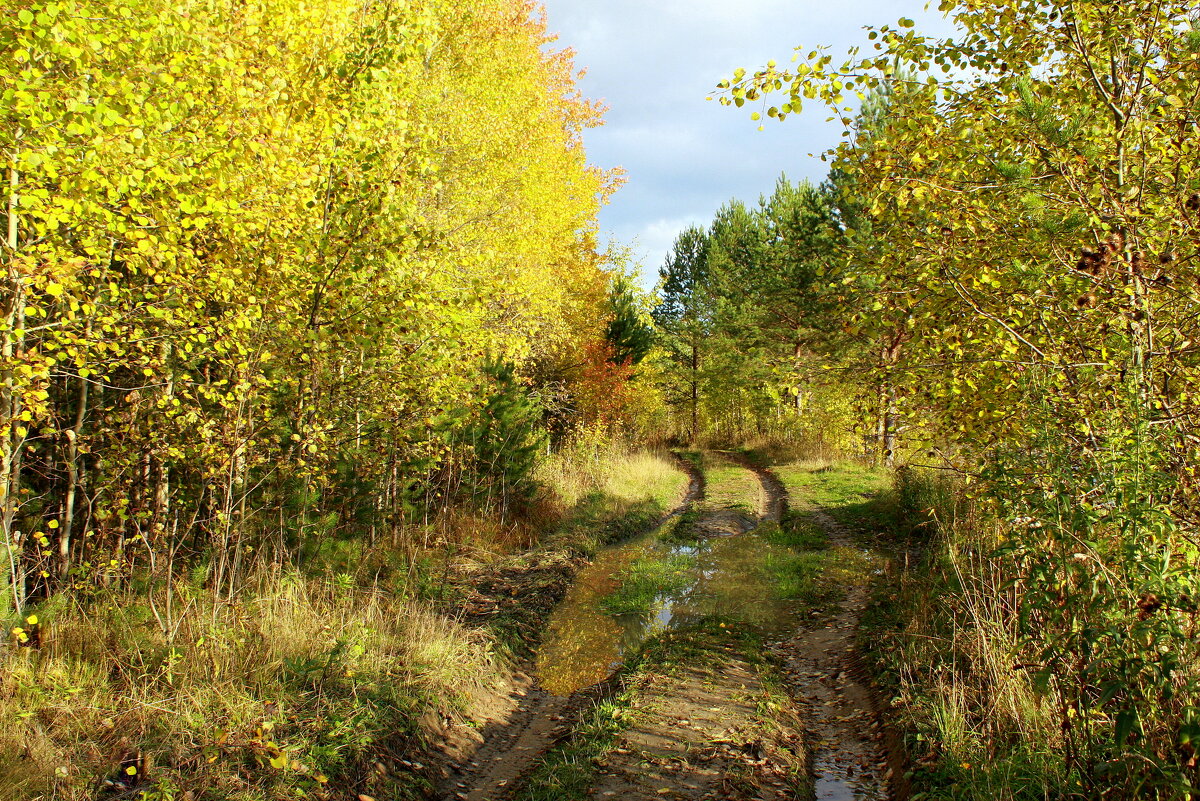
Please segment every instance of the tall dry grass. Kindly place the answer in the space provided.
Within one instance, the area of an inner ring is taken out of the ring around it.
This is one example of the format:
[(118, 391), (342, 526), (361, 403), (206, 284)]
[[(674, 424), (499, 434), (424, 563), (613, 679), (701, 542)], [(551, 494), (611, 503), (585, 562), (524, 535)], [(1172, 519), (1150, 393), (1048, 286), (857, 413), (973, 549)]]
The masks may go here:
[(1059, 755), (1061, 742), (1055, 699), (1035, 691), (1020, 638), (1010, 566), (995, 555), (1004, 535), (1003, 524), (982, 512), (956, 480), (912, 470), (900, 470), (895, 484), (900, 523), (915, 528), (914, 541), (924, 541), (921, 554), (910, 553), (911, 567), (896, 578), (882, 603), (903, 627), (888, 637), (869, 636), (888, 643), (873, 655), (882, 662), (895, 691), (892, 705), (911, 737), (912, 757), (925, 775), (925, 787), (957, 786), (963, 798), (1013, 799), (1040, 798), (1064, 784)]
[(687, 477), (677, 466), (676, 461), (665, 448), (648, 449), (634, 446), (601, 430), (583, 429), (574, 434), (560, 449), (539, 463), (534, 476), (551, 492), (555, 503), (565, 509), (575, 508), (590, 495), (600, 494), (618, 501), (633, 503), (651, 501), (668, 510), (679, 500), (687, 486)]
[[(402, 542), (325, 540), (306, 555), (305, 573), (266, 564), (232, 601), (207, 590), (203, 568), (166, 580), (143, 577), (116, 591), (97, 589), (51, 598), (36, 607), (39, 647), (23, 646), (13, 636), (0, 650), (0, 799), (75, 801), (104, 797), (278, 801), (282, 799), (356, 797), (416, 798), (423, 790), (421, 772), (402, 761), (421, 751), (449, 719), (476, 720), (476, 703), (512, 674), (499, 632), (464, 626), (447, 615), (443, 595), (454, 590), (453, 572), (466, 563), (481, 565), (531, 549), (585, 551), (672, 508), (688, 482), (667, 451), (638, 451), (598, 431), (582, 434), (537, 467), (546, 490), (525, 519), (504, 520), (452, 507), (405, 531)], [(33, 623), (13, 620), (10, 627), (34, 631)]]
[(378, 762), (385, 767), (422, 739), (425, 723), (464, 713), (473, 694), (501, 671), (486, 635), (460, 626), (424, 605), (335, 578), (319, 580), (281, 572), (259, 577), (255, 590), (236, 603), (215, 605), (206, 593), (182, 581), (149, 595), (124, 593), (84, 608), (66, 605), (40, 613), (42, 646), (0, 648), (0, 799), (91, 799), (104, 792), (149, 798), (291, 798), (360, 786), (389, 787), (399, 797), (414, 790), (413, 778), (367, 770)]

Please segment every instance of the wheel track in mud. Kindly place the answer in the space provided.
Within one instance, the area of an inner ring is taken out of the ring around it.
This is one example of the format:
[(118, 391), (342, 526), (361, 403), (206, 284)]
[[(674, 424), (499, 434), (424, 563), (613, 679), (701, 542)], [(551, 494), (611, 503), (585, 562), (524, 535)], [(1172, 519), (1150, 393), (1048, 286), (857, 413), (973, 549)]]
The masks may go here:
[[(867, 601), (867, 587), (855, 585), (820, 626), (797, 630), (792, 636), (772, 643), (768, 648), (784, 667), (784, 677), (802, 715), (816, 778), (816, 801), (850, 799), (870, 801), (907, 797), (903, 773), (905, 760), (897, 739), (886, 736), (872, 689), (858, 659), (855, 642), (858, 620)], [(443, 783), (440, 798), (479, 801), (497, 801), (511, 797), (540, 757), (570, 731), (591, 703), (613, 691), (613, 679), (565, 698), (548, 695), (527, 672), (518, 673), (505, 718), (484, 734), (481, 746)], [(598, 774), (593, 798), (637, 798), (664, 797), (661, 791), (642, 794), (640, 775), (660, 786), (678, 783), (678, 798), (732, 798), (696, 784), (686, 785), (687, 774), (660, 772), (636, 759), (615, 761)], [(723, 453), (724, 457), (753, 473), (761, 486), (759, 521), (782, 522), (790, 501), (785, 485), (769, 468), (763, 467), (736, 453)], [(824, 508), (810, 507), (802, 510), (828, 534), (833, 547), (855, 547), (851, 533)], [(657, 525), (689, 509), (703, 498), (703, 475), (690, 463), (680, 459), (680, 465), (690, 477), (686, 499)]]
[[(511, 796), (540, 757), (570, 731), (585, 709), (599, 697), (608, 693), (607, 681), (565, 697), (551, 695), (541, 688), (530, 665), (526, 664), (511, 679), (509, 691), (492, 699), (495, 710), (481, 729), (478, 745), (469, 754), (456, 760), (433, 797), (447, 801), (500, 801)], [(674, 509), (656, 522), (652, 530), (660, 527), (673, 517), (683, 514), (704, 498), (704, 475), (686, 459), (676, 458), (677, 465), (688, 475), (689, 482), (684, 497)]]
[[(760, 739), (754, 735), (759, 700), (766, 698), (762, 673), (730, 649), (709, 646), (705, 647), (710, 663), (643, 679), (636, 708), (636, 722), (617, 736), (617, 744), (600, 763), (588, 796), (595, 801), (734, 801), (790, 801), (798, 796), (791, 770), (805, 766), (804, 738), (800, 733), (800, 721), (791, 705), (778, 711), (772, 737)], [(765, 522), (780, 522), (787, 507), (787, 492), (779, 478), (735, 453), (715, 452), (727, 461), (753, 474), (759, 483), (759, 512), (752, 521), (743, 513), (720, 508), (706, 508), (695, 526), (707, 536), (736, 537)]]
[[(858, 654), (856, 643), (858, 621), (868, 601), (869, 587), (854, 584), (823, 626), (802, 630), (772, 646), (773, 654), (784, 662), (791, 693), (802, 705), (816, 777), (815, 796), (818, 801), (825, 799), (905, 799), (910, 793), (904, 773), (908, 764), (901, 739), (881, 720), (880, 704)], [(764, 519), (781, 521), (791, 499), (785, 485), (773, 471), (739, 454), (730, 454), (732, 459), (756, 474), (764, 490)], [(857, 547), (849, 530), (824, 508), (813, 506), (803, 510), (828, 536), (833, 547), (852, 548)]]

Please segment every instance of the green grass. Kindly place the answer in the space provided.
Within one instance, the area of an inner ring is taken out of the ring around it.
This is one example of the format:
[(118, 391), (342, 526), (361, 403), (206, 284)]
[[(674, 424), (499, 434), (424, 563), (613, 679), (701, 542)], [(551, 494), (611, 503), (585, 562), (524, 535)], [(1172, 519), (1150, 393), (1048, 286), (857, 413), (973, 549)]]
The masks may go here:
[(747, 451), (745, 456), (755, 463), (770, 468), (786, 487), (792, 509), (820, 508), (851, 529), (873, 540), (881, 535), (890, 540), (897, 531), (897, 503), (890, 472), (865, 466), (853, 461), (790, 461), (773, 464), (769, 453), (758, 451)]
[(700, 510), (693, 508), (674, 517), (665, 523), (657, 533), (656, 538), (659, 542), (670, 545), (694, 545), (699, 541), (695, 526), (701, 514)]
[(538, 765), (525, 783), (516, 793), (515, 801), (584, 801), (595, 778), (597, 762), (613, 747), (618, 734), (629, 726), (633, 719), (634, 689), (628, 687), (614, 697), (601, 701), (588, 713), (569, 739), (554, 749)]
[(619, 584), (615, 591), (603, 599), (602, 604), (606, 611), (613, 615), (634, 614), (646, 615), (652, 612), (659, 597), (681, 591), (692, 582), (691, 569), (694, 564), (694, 558), (684, 554), (655, 552), (651, 551), (636, 560), (619, 575)]
[(763, 523), (758, 530), (771, 544), (806, 550), (819, 550), (829, 546), (829, 538), (826, 532), (812, 520), (808, 514), (789, 508), (779, 523)]
[(807, 503), (819, 506), (836, 508), (861, 504), (866, 496), (876, 494), (890, 487), (890, 475), (885, 471), (865, 467), (853, 462), (793, 462), (775, 466), (772, 468), (792, 495), (802, 498)]
[(741, 509), (756, 515), (759, 508), (761, 491), (759, 483), (753, 472), (731, 461), (717, 452), (704, 452), (703, 461), (705, 480), (705, 505), (710, 508), (726, 508)]

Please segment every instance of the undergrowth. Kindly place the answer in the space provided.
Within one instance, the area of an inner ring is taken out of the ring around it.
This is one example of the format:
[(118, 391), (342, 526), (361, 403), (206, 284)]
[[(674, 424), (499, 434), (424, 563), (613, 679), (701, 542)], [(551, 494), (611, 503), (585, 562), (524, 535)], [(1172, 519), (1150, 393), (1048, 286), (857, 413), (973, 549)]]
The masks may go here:
[[(1055, 511), (1064, 495), (1040, 498), (1028, 487), (1018, 504), (997, 480), (980, 491), (943, 476), (903, 469), (897, 475), (895, 498), (904, 532), (920, 553), (907, 571), (898, 567), (877, 583), (874, 599), (863, 620), (862, 647), (872, 669), (890, 695), (895, 717), (908, 736), (915, 798), (1016, 799), (1070, 798), (1169, 799), (1195, 797), (1196, 761), (1192, 747), (1197, 679), (1194, 620), (1176, 587), (1195, 586), (1184, 539), (1173, 539), (1173, 526), (1131, 522), (1141, 514), (1134, 493), (1124, 488), (1120, 503), (1099, 501), (1100, 514), (1090, 518)], [(1093, 491), (1099, 500), (1113, 491), (1098, 480)], [(1149, 542), (1157, 556), (1146, 557)]]
[(390, 774), (371, 769), (376, 762), (389, 767), (421, 742), (420, 717), (464, 714), (473, 691), (500, 674), (486, 634), (464, 628), (421, 605), (376, 589), (362, 589), (334, 576), (321, 580), (289, 572), (261, 576), (247, 597), (227, 604), (184, 582), (148, 595), (117, 594), (98, 604), (41, 612), (41, 647), (0, 651), (0, 716), (13, 723), (0, 729), (0, 797), (86, 799), (101, 793), (140, 793), (143, 798), (179, 798), (186, 788), (195, 799), (329, 797), (354, 790), (413, 798), (424, 782), (414, 773)]
[(471, 721), (482, 689), (504, 681), (512, 669), (507, 655), (525, 648), (581, 560), (604, 544), (645, 530), (675, 505), (688, 481), (668, 454), (606, 450), (604, 466), (574, 464), (575, 453), (540, 466), (543, 496), (525, 521), (500, 520), (463, 508), (447, 510), (428, 526), (408, 530), (401, 541), (343, 541), (329, 537), (308, 550), (300, 568), (264, 567), (234, 596), (212, 594), (203, 569), (50, 599), (9, 624), (14, 637), (0, 654), (0, 798), (77, 800), (107, 798), (275, 801), (355, 797), (417, 798), (429, 790), (430, 777), (419, 759), (446, 720)]

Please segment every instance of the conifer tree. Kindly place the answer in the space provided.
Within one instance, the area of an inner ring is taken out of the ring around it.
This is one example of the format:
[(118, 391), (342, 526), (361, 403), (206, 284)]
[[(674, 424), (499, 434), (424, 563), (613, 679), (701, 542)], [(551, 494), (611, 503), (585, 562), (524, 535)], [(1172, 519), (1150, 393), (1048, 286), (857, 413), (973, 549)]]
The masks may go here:
[(708, 355), (707, 341), (713, 331), (712, 298), (708, 284), (708, 263), (709, 241), (707, 233), (703, 229), (693, 226), (683, 232), (676, 238), (673, 248), (660, 272), (662, 282), (661, 301), (651, 313), (660, 332), (660, 343), (667, 355), (669, 371), (666, 377), (668, 402), (677, 407), (686, 407), (689, 419), (688, 435), (691, 442), (697, 442), (699, 437), (699, 418), (704, 366)]

